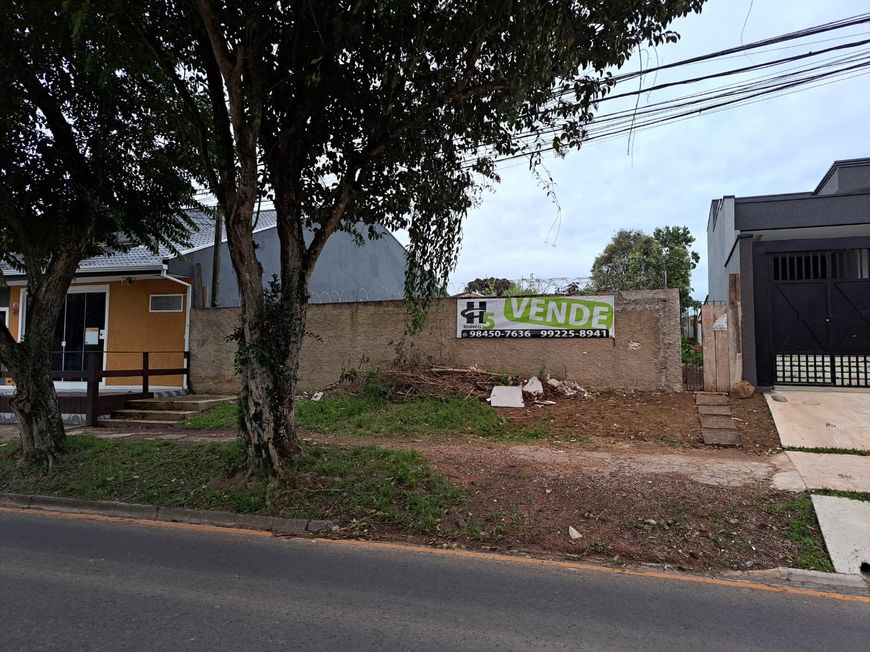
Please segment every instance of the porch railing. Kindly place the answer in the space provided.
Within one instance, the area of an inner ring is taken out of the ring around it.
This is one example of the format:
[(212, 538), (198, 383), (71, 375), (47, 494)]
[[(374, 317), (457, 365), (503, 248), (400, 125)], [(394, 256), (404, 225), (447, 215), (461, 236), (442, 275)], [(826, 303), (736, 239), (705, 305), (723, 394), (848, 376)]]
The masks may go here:
[[(116, 369), (102, 369), (103, 351), (84, 352), (84, 370), (51, 371), (52, 378), (56, 380), (79, 381), (84, 380), (86, 388), (86, 426), (98, 426), (98, 417), (120, 407), (127, 401), (138, 398), (150, 398), (154, 396), (150, 389), (150, 379), (156, 376), (183, 376), (189, 385), (190, 377), (190, 351), (133, 352), (108, 351), (107, 354), (141, 355), (141, 364), (138, 368)], [(100, 382), (107, 378), (141, 378), (141, 392), (116, 394), (100, 394)], [(183, 367), (152, 367), (151, 362), (151, 354), (176, 355), (183, 354)], [(11, 376), (7, 370), (0, 368), (0, 381)]]

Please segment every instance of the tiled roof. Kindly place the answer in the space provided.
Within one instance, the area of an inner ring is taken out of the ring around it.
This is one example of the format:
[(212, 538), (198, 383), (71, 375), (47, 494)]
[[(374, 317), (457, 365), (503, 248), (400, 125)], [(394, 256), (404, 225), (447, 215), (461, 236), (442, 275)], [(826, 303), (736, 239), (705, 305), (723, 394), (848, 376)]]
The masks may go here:
[[(171, 248), (163, 246), (155, 253), (142, 246), (136, 246), (127, 251), (116, 251), (85, 259), (78, 267), (79, 272), (122, 271), (161, 269), (164, 261), (176, 257)], [(194, 223), (194, 230), (189, 234), (188, 243), (177, 243), (175, 248), (182, 254), (212, 246), (214, 241), (214, 216), (198, 210), (191, 210), (187, 213)], [(256, 224), (257, 231), (276, 226), (275, 210), (261, 211)], [(0, 268), (5, 276), (22, 275), (0, 261)]]

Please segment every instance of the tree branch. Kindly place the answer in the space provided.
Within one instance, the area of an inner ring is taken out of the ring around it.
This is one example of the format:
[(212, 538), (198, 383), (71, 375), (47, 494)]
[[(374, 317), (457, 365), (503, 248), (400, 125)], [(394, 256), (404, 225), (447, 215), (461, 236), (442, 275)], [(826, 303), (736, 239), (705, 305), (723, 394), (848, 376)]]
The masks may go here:
[(29, 76), (24, 76), (21, 81), (27, 98), (42, 112), (54, 137), (53, 146), (67, 163), (67, 168), (78, 183), (87, 188), (95, 188), (97, 183), (89, 168), (88, 161), (81, 153), (72, 128), (58, 105), (50, 93), (36, 78)]
[(214, 193), (218, 185), (218, 179), (214, 172), (214, 168), (208, 148), (209, 138), (209, 131), (205, 121), (188, 87), (177, 73), (175, 68), (163, 55), (159, 45), (134, 16), (125, 10), (125, 16), (166, 75), (170, 78), (175, 88), (188, 110), (195, 129), (199, 138), (199, 146), (200, 156), (203, 161), (208, 184)]

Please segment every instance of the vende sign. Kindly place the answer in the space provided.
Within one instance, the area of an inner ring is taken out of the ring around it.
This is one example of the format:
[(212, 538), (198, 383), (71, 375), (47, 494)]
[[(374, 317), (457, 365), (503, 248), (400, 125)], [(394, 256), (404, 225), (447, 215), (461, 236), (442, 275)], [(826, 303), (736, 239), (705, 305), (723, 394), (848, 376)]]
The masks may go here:
[(539, 296), (529, 297), (467, 299), (457, 299), (457, 338), (601, 338), (614, 337), (614, 296), (569, 296), (565, 297)]

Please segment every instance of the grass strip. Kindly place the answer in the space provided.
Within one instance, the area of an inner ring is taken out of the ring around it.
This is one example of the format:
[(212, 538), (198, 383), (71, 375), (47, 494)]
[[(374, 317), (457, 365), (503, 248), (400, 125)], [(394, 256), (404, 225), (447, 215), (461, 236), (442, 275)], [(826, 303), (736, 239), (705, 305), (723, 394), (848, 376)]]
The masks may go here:
[(355, 527), (374, 522), (396, 524), (421, 533), (431, 533), (449, 508), (463, 502), (463, 495), (415, 451), (394, 451), (371, 446), (306, 446), (291, 472), (281, 479), (249, 481), (244, 476), (244, 448), (241, 443), (184, 445), (161, 441), (125, 441), (100, 439), (89, 435), (68, 436), (67, 451), (60, 462), (47, 472), (40, 466), (19, 465), (19, 443), (0, 442), (0, 484), (5, 492), (64, 496), (92, 500), (111, 500), (155, 505), (262, 514), (292, 518), (329, 519)]
[[(325, 397), (319, 401), (301, 400), (296, 405), (296, 424), (303, 429), (334, 434), (367, 437), (402, 437), (428, 435), (467, 434), (508, 441), (535, 440), (551, 435), (545, 425), (523, 426), (513, 425), (496, 410), (476, 399), (460, 397), (424, 397), (403, 401), (393, 401), (378, 395), (362, 394)], [(225, 404), (187, 419), (182, 426), (191, 429), (214, 429), (237, 428), (239, 420), (238, 405)]]
[(862, 456), (870, 456), (870, 450), (858, 449), (851, 449), (828, 447), (784, 447), (784, 450), (790, 451), (810, 453), (833, 454), (842, 454)]
[(829, 489), (820, 489), (811, 491), (815, 495), (819, 495), (841, 497), (854, 500), (870, 502), (870, 493), (866, 492), (860, 492)]
[(786, 516), (789, 520), (788, 525), (783, 534), (789, 540), (797, 544), (800, 548), (800, 552), (794, 564), (800, 568), (829, 572), (834, 572), (834, 568), (829, 555), (825, 547), (817, 517), (810, 496), (804, 495), (793, 499), (777, 503), (769, 509), (774, 513)]

